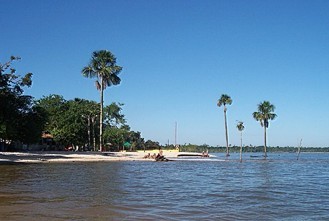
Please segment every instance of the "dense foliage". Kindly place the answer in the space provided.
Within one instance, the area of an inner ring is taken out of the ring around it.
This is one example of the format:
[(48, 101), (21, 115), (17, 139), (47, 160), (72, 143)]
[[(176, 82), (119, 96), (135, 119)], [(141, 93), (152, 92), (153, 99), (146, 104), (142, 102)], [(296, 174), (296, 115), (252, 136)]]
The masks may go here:
[[(45, 127), (45, 130), (52, 134), (56, 145), (48, 148), (53, 149), (62, 149), (66, 147), (74, 147), (74, 149), (85, 150), (96, 150), (99, 145), (99, 126), (97, 123), (99, 119), (99, 104), (95, 102), (77, 98), (73, 100), (65, 100), (61, 95), (50, 95), (37, 101), (38, 106), (46, 111), (48, 115), (48, 121)], [(143, 140), (141, 137), (139, 132), (130, 131), (130, 127), (126, 124), (126, 120), (121, 112), (123, 104), (119, 103), (113, 103), (104, 107), (104, 120), (103, 122), (105, 149), (115, 151), (124, 149), (125, 145), (131, 150), (137, 148), (143, 148)]]
[(32, 73), (28, 73), (21, 77), (21, 76), (16, 73), (16, 70), (13, 66), (13, 62), (21, 59), (18, 57), (11, 56), (9, 61), (4, 63), (0, 63), (0, 145), (0, 149), (3, 150), (14, 148), (14, 144), (20, 142), (27, 144), (36, 143), (40, 138), (40, 136), (43, 129), (46, 118), (46, 114), (42, 108), (35, 106), (32, 96), (24, 95), (24, 87), (30, 87), (32, 84)]

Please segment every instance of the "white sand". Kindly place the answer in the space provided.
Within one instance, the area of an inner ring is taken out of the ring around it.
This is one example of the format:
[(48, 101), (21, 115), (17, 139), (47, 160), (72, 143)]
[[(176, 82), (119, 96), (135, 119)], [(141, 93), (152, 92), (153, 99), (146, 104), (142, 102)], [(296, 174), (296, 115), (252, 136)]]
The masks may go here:
[[(115, 161), (154, 161), (154, 159), (148, 159), (143, 157), (148, 153), (142, 152), (70, 152), (58, 151), (56, 152), (0, 152), (0, 162), (5, 163), (36, 163), (59, 162), (92, 162)], [(178, 157), (178, 154), (184, 154), (181, 152), (164, 152), (164, 156), (172, 159)], [(199, 153), (193, 153), (196, 154), (201, 154)], [(192, 152), (188, 154), (193, 154)]]
[(28, 163), (52, 162), (73, 162), (82, 161), (86, 162), (107, 161), (119, 161), (140, 160), (145, 160), (141, 154), (137, 153), (120, 153), (122, 152), (114, 153), (87, 152), (0, 152), (0, 161), (5, 162)]

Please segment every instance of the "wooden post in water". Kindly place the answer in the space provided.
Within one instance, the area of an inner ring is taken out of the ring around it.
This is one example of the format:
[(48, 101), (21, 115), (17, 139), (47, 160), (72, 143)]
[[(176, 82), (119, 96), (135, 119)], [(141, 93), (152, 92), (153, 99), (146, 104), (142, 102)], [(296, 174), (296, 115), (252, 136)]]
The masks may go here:
[(297, 160), (299, 160), (299, 157), (301, 149), (302, 140), (301, 138), (298, 148)]
[(175, 122), (175, 142), (174, 146), (176, 149), (177, 145), (177, 122)]
[(241, 140), (240, 147), (240, 162), (242, 162), (242, 129), (241, 131), (241, 137), (240, 142)]

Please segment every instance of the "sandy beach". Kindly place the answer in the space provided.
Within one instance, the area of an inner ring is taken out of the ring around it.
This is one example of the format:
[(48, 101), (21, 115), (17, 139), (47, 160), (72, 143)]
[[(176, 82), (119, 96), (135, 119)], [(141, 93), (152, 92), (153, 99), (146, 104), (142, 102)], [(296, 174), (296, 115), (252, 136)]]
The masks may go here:
[[(62, 162), (93, 162), (116, 161), (154, 161), (154, 159), (144, 158), (144, 156), (149, 152), (64, 152), (62, 151), (46, 152), (0, 152), (0, 163), (4, 164), (13, 163), (39, 163)], [(181, 152), (164, 152), (164, 157), (172, 159), (178, 158), (178, 154), (185, 154)], [(200, 153), (187, 153), (190, 154), (200, 155)]]

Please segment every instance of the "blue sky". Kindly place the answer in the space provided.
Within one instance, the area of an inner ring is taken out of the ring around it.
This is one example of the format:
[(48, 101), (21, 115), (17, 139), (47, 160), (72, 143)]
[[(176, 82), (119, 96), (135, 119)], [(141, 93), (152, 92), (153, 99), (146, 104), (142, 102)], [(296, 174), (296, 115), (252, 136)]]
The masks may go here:
[(114, 102), (121, 102), (125, 104), (123, 111), (132, 130), (140, 131), (145, 139), (156, 140), (163, 144), (174, 141), (174, 124), (178, 124), (178, 143), (225, 145), (223, 109), (216, 106), (217, 101), (221, 94), (229, 94), (234, 102), (228, 109), (229, 143), (239, 145), (239, 134), (236, 128), (237, 120), (245, 122), (244, 145), (263, 145), (263, 129), (252, 117), (252, 113), (257, 110), (257, 105), (266, 99), (276, 106), (277, 119), (270, 123), (268, 142), (269, 146), (296, 146), (301, 138), (304, 146), (329, 146), (328, 130), (329, 90), (329, 2), (324, 0), (297, 1), (281, 0), (220, 1), (168, 0), (139, 0), (105, 1), (44, 0), (27, 1), (23, 0), (2, 0), (0, 10), (0, 60), (3, 64), (11, 55), (21, 56), (22, 60), (14, 65), (20, 73), (33, 72), (33, 86), (25, 91), (37, 99), (52, 94), (61, 94), (68, 100), (76, 97), (99, 101), (99, 94), (94, 85), (94, 80), (82, 77), (81, 69), (88, 64), (93, 50), (108, 49), (117, 56), (117, 64), (123, 67), (121, 74), (122, 83), (118, 86), (108, 88), (105, 92), (105, 105)]

